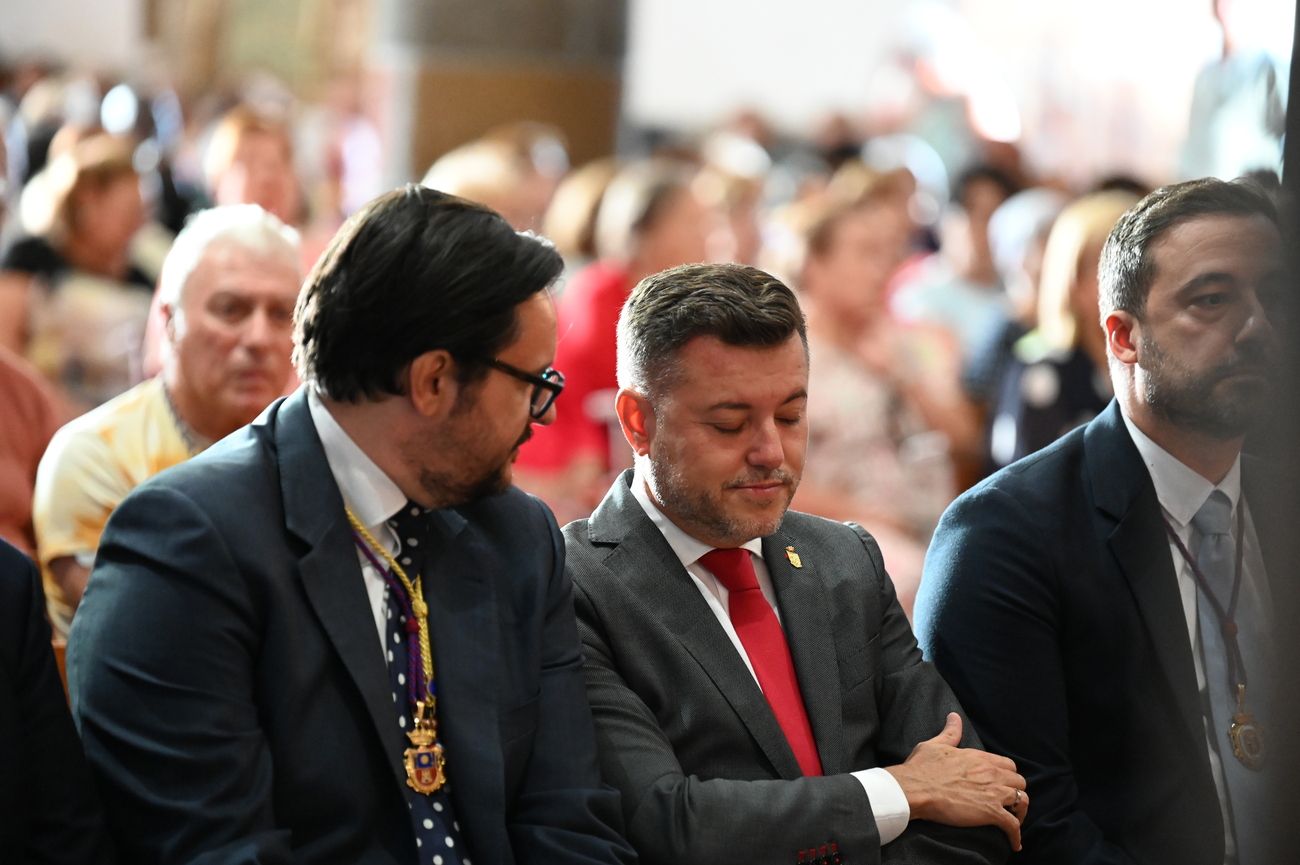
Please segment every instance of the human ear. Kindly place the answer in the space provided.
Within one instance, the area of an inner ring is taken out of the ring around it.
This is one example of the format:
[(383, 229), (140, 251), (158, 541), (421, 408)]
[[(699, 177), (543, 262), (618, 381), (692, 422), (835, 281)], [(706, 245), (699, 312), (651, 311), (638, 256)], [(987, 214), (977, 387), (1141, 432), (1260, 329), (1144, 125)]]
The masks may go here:
[(1140, 323), (1135, 316), (1126, 311), (1116, 310), (1107, 315), (1104, 322), (1108, 350), (1113, 357), (1125, 364), (1135, 364), (1138, 360), (1137, 346), (1140, 340)]
[(625, 438), (637, 456), (644, 456), (650, 453), (655, 427), (654, 409), (646, 398), (636, 392), (626, 389), (619, 389), (615, 398), (615, 411)]
[(174, 344), (176, 340), (176, 319), (177, 315), (175, 307), (170, 303), (161, 303), (158, 308), (162, 319), (165, 338), (167, 342)]
[(406, 372), (407, 395), (413, 407), (419, 414), (430, 417), (448, 414), (456, 402), (461, 387), (456, 377), (456, 362), (447, 351), (440, 349), (420, 354), (411, 362)]

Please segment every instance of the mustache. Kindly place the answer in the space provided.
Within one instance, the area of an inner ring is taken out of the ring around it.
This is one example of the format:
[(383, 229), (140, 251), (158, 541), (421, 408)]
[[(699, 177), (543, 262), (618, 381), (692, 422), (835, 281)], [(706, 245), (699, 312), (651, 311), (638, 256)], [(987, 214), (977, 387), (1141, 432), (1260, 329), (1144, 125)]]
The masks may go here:
[(530, 422), (525, 428), (521, 436), (514, 447), (520, 447), (532, 438), (533, 434), (533, 426)]
[(1271, 379), (1273, 366), (1269, 352), (1261, 350), (1242, 351), (1237, 357), (1231, 358), (1218, 366), (1213, 370), (1212, 375), (1216, 381), (1236, 375), (1246, 374)]
[(794, 482), (793, 474), (784, 470), (778, 469), (773, 471), (753, 474), (734, 479), (724, 484), (724, 488), (737, 488), (762, 483), (778, 482), (787, 486), (792, 486)]

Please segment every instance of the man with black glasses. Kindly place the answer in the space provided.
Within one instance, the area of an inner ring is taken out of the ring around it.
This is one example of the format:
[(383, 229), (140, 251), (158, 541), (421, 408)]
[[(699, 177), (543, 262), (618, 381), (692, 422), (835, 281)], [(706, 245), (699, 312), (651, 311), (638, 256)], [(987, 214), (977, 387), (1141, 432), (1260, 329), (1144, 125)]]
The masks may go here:
[(534, 423), (551, 423), (564, 377), (551, 368), (557, 335), (549, 287), (562, 265), (547, 243), (515, 232), (492, 210), (422, 187), (408, 186), (375, 200), (343, 226), (309, 278), (296, 311), (295, 359), (305, 386), (202, 456), (138, 488), (118, 509), (108, 526), (72, 637), (70, 675), (78, 722), (109, 807), (110, 826), (128, 861), (478, 863), (628, 861), (615, 794), (599, 784), (561, 535), (546, 507), (511, 486), (512, 462)]

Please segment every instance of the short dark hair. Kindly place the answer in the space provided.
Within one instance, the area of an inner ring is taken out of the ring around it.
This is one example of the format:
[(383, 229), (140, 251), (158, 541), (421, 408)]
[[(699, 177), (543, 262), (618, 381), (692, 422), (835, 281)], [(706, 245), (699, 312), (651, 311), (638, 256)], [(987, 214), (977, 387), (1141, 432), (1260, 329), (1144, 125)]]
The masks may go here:
[(1019, 185), (1009, 173), (993, 165), (986, 163), (975, 163), (963, 169), (953, 182), (950, 197), (950, 203), (963, 208), (968, 207), (968, 200), (972, 187), (981, 182), (990, 183), (1000, 188), (1004, 200), (1019, 191)]
[(1100, 311), (1102, 320), (1113, 311), (1126, 311), (1140, 318), (1156, 273), (1155, 264), (1150, 254), (1151, 247), (1163, 234), (1179, 224), (1198, 217), (1219, 215), (1263, 217), (1280, 229), (1277, 210), (1265, 192), (1253, 181), (1242, 179), (1227, 182), (1210, 177), (1163, 186), (1147, 195), (1120, 217), (1104, 243), (1099, 266)]
[(806, 323), (794, 293), (777, 278), (757, 268), (736, 264), (690, 264), (671, 268), (644, 278), (633, 290), (622, 308), (618, 324), (618, 379), (620, 386), (635, 390), (652, 399), (661, 395), (674, 377), (679, 349), (698, 336), (712, 336), (732, 346), (771, 347), (780, 345), (797, 333), (807, 351)]
[(295, 363), (302, 379), (313, 381), (334, 400), (355, 401), (403, 392), (402, 374), (414, 358), (430, 350), (445, 349), (458, 361), (458, 379), (469, 383), (486, 374), (484, 363), (517, 337), (516, 305), (549, 286), (562, 270), (562, 260), (549, 243), (530, 234), (517, 233), (500, 215), (481, 205), (413, 183), (372, 200), (345, 223), (309, 275), (295, 312)]

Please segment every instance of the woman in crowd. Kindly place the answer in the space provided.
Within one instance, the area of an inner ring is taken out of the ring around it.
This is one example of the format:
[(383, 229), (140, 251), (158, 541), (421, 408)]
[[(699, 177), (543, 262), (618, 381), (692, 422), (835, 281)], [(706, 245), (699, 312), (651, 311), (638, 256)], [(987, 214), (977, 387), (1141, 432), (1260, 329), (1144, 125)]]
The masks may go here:
[(543, 219), (541, 233), (553, 242), (565, 261), (565, 271), (567, 275), (575, 274), (595, 260), (597, 256), (595, 234), (600, 205), (606, 190), (619, 171), (620, 163), (614, 156), (590, 161), (570, 172), (558, 185)]
[(24, 190), (21, 205), (22, 224), (29, 234), (9, 248), (0, 264), (0, 343), (26, 357), (77, 404), (87, 408), (109, 398), (139, 380), (139, 351), (154, 280), (132, 262), (132, 240), (145, 222), (145, 209), (131, 141), (101, 133), (64, 132), (53, 141), (50, 163)]
[(1106, 406), (1112, 395), (1106, 359), (1105, 338), (1098, 321), (1098, 265), (1101, 249), (1116, 220), (1138, 200), (1131, 192), (1107, 191), (1086, 195), (1064, 208), (1053, 224), (1043, 253), (1038, 302), (1037, 327), (1015, 344), (1015, 356), (1003, 378), (991, 424), (989, 451), (995, 469), (1044, 447), (1069, 430), (1092, 419)]
[(557, 420), (548, 427), (535, 427), (532, 440), (522, 447), (515, 472), (518, 484), (546, 500), (561, 522), (588, 515), (608, 486), (608, 472), (626, 462), (622, 449), (611, 449), (611, 437), (618, 429), (613, 413), (613, 393), (616, 388), (615, 334), (618, 315), (631, 288), (645, 276), (676, 265), (707, 260), (712, 257), (710, 244), (726, 236), (725, 222), (702, 202), (693, 188), (695, 168), (675, 162), (650, 159), (623, 167), (602, 196), (596, 228), (597, 261), (576, 274), (564, 289), (558, 309), (558, 340), (555, 366), (568, 377)]
[(883, 295), (890, 277), (907, 252), (909, 226), (882, 191), (845, 204), (833, 200), (815, 204), (794, 220), (803, 241), (804, 253), (797, 280), (807, 318), (811, 359), (808, 411), (810, 438), (802, 483), (794, 504), (799, 509), (831, 518), (861, 522), (879, 540), (904, 609), (910, 612), (930, 531), (955, 492), (951, 454), (953, 440), (968, 440), (973, 424), (956, 383), (957, 357), (955, 346), (932, 328), (902, 326), (891, 317)]

